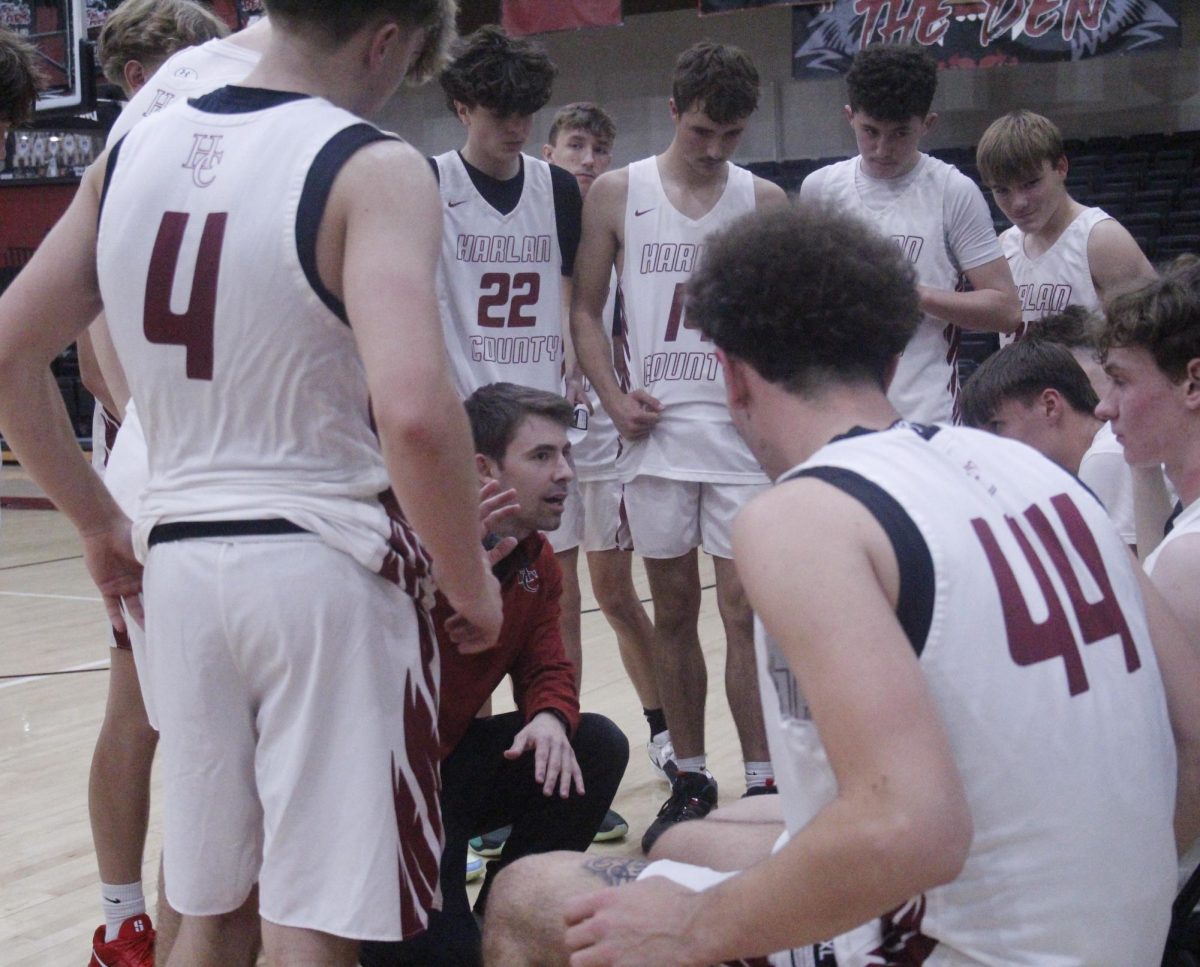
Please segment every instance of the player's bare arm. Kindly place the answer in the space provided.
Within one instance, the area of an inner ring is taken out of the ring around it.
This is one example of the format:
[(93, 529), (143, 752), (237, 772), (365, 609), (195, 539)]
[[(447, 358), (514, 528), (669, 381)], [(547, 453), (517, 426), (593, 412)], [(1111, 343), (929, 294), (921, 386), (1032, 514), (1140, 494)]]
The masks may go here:
[(1181, 854), (1188, 849), (1200, 834), (1200, 696), (1194, 684), (1200, 680), (1200, 606), (1195, 593), (1196, 576), (1200, 571), (1200, 534), (1179, 537), (1165, 548), (1157, 559), (1152, 579), (1137, 568), (1145, 601), (1155, 653), (1164, 684), (1179, 766), (1175, 820), (1176, 842)]
[[(582, 952), (596, 945), (599, 955), (618, 947), (645, 950), (643, 957), (616, 961), (623, 964), (708, 964), (813, 943), (849, 929), (958, 874), (969, 850), (972, 823), (949, 743), (912, 648), (893, 613), (900, 579), (894, 553), (880, 526), (860, 504), (825, 483), (803, 480), (782, 485), (749, 504), (734, 525), (734, 553), (750, 601), (800, 681), (837, 779), (838, 796), (779, 852), (716, 887), (697, 894), (650, 880), (582, 899), (572, 910), (567, 944)], [(680, 936), (663, 936), (663, 924), (678, 924)], [(611, 961), (578, 957), (575, 967)], [(672, 959), (676, 944), (687, 956)], [(653, 928), (642, 912), (653, 910)]]
[(473, 469), (473, 448), (465, 414), (450, 381), (434, 287), (441, 231), (441, 215), (437, 192), (427, 162), (410, 146), (389, 140), (361, 149), (347, 162), (335, 181), (317, 239), (318, 269), (325, 284), (344, 301), (364, 364), (375, 418), (389, 475), (405, 512), (433, 556), (437, 583), (455, 609), (476, 631), (456, 639), (460, 646), (474, 651), (494, 644), (502, 621), (498, 585), (487, 569), (478, 531), (478, 482)]
[(774, 207), (784, 207), (790, 204), (786, 192), (779, 186), (756, 175), (753, 180), (756, 209), (760, 211)]
[(1154, 278), (1157, 273), (1127, 229), (1114, 219), (1106, 219), (1096, 223), (1089, 235), (1087, 248), (1089, 265), (1096, 289), (1102, 300), (1110, 297), (1142, 280)]
[(575, 268), (570, 324), (572, 338), (579, 363), (622, 436), (632, 440), (646, 436), (658, 422), (661, 405), (652, 395), (640, 389), (626, 395), (618, 384), (613, 371), (611, 345), (606, 334), (603, 312), (613, 269), (620, 255), (623, 238), (625, 208), (628, 190), (628, 170), (622, 169), (602, 175), (594, 182), (584, 202), (582, 232)]
[(96, 240), (100, 195), (107, 158), (107, 152), (87, 172), (71, 204), (32, 259), (0, 299), (0, 428), (30, 475), (77, 528), (83, 540), (88, 567), (103, 595), (113, 625), (124, 629), (119, 604), (126, 597), (136, 617), (141, 615), (135, 598), (140, 590), (141, 567), (134, 557), (129, 538), (129, 523), (81, 454), (60, 393), (49, 368), (52, 360), (83, 332), (102, 307), (96, 271)]
[(922, 311), (934, 317), (970, 330), (1006, 333), (1015, 332), (1021, 321), (1021, 306), (1015, 285), (1006, 259), (1001, 257), (963, 272), (973, 288), (969, 293), (936, 289), (918, 284), (918, 289)]

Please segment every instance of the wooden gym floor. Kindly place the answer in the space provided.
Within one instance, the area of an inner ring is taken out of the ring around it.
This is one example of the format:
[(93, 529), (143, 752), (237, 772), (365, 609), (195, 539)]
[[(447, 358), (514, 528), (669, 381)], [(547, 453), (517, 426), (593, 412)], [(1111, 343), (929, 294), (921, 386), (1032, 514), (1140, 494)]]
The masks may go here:
[[(69, 523), (56, 511), (5, 508), (0, 521), (0, 960), (8, 967), (80, 967), (87, 962), (92, 932), (100, 921), (97, 876), (87, 812), (87, 782), (92, 750), (103, 714), (107, 684), (107, 636), (101, 601), (84, 568), (80, 546)], [(620, 663), (615, 638), (594, 602), (582, 561), (584, 663), (582, 709), (608, 715), (630, 736), (631, 760), (614, 807), (627, 819), (631, 830), (626, 840), (591, 848), (614, 855), (639, 855), (639, 839), (666, 796), (666, 785), (653, 774), (645, 753), (647, 728), (637, 699)], [(730, 801), (743, 792), (740, 753), (722, 689), (724, 642), (713, 589), (704, 591), (699, 630), (710, 670), (707, 725), (710, 766)], [(161, 820), (154, 798), (143, 876), (153, 913)], [(4, 468), (0, 491), (10, 496), (34, 493), (16, 469)], [(496, 692), (495, 711), (512, 708), (510, 689), (502, 685)], [(702, 555), (701, 573), (704, 585), (712, 585), (711, 561)], [(649, 597), (640, 563), (634, 566), (640, 597)]]

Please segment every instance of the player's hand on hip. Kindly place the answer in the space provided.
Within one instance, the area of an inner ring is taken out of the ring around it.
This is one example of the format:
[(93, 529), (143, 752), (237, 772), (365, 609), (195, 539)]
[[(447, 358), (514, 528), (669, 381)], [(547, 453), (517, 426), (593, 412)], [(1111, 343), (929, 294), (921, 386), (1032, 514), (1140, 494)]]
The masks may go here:
[[(499, 583), (489, 569), (485, 573), (481, 589), (468, 599), (449, 600), (456, 613), (447, 620), (444, 626), (451, 639), (463, 654), (472, 654), (488, 650), (497, 644), (503, 617)], [(480, 548), (486, 564), (488, 554)]]
[(651, 432), (661, 419), (662, 403), (645, 390), (638, 389), (621, 396), (609, 413), (621, 436), (629, 440), (636, 440), (644, 438)]
[(552, 796), (557, 791), (559, 796), (564, 799), (569, 796), (572, 782), (581, 796), (585, 790), (581, 771), (563, 723), (552, 712), (544, 711), (534, 716), (526, 726), (514, 736), (513, 744), (504, 753), (505, 759), (514, 760), (531, 750), (534, 754), (534, 780), (541, 784), (543, 795)]
[(108, 528), (82, 535), (85, 563), (103, 598), (110, 622), (118, 630), (123, 632), (128, 630), (122, 606), (138, 625), (143, 625), (144, 619), (140, 596), (142, 588), (142, 566), (134, 554), (131, 539), (131, 526), (128, 519), (122, 516)]

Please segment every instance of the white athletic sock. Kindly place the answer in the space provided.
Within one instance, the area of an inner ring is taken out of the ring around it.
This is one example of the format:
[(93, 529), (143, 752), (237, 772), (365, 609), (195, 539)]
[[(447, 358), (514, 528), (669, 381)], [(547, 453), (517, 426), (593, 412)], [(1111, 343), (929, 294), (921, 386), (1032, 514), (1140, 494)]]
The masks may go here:
[(122, 925), (126, 919), (145, 913), (146, 907), (141, 880), (132, 883), (119, 885), (101, 883), (102, 905), (106, 928), (105, 935), (105, 943), (110, 942), (116, 938)]
[(680, 772), (706, 772), (706, 753), (701, 755), (684, 758), (676, 757), (675, 762)]
[(774, 771), (770, 761), (745, 761), (745, 779), (747, 789), (770, 786), (774, 785)]
[(668, 729), (652, 735), (651, 740), (653, 744), (660, 746), (665, 745), (672, 738)]

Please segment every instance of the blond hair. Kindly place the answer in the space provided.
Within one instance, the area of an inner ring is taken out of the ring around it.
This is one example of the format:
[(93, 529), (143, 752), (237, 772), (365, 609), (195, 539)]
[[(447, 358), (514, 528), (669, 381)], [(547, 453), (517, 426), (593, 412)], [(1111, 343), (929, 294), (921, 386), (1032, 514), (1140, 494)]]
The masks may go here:
[(990, 186), (1005, 185), (1031, 178), (1041, 171), (1041, 161), (1048, 161), (1052, 167), (1065, 156), (1063, 138), (1057, 126), (1046, 117), (1027, 110), (1018, 110), (1005, 115), (991, 123), (983, 135), (976, 150), (976, 162), (984, 183)]
[(178, 50), (227, 35), (229, 30), (226, 24), (208, 9), (193, 0), (125, 0), (105, 23), (98, 38), (98, 55), (103, 73), (111, 83), (124, 86), (126, 64), (138, 61), (149, 73)]

